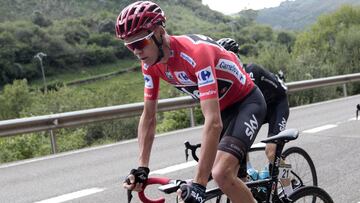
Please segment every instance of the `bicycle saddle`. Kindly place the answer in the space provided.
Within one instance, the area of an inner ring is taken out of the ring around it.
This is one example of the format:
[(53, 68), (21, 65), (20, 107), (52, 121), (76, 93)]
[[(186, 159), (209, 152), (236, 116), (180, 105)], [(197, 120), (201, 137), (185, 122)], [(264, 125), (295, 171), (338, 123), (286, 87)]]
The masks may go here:
[(286, 142), (297, 139), (298, 135), (299, 135), (299, 131), (296, 129), (287, 129), (272, 137), (267, 138), (261, 141), (261, 142), (266, 143), (278, 143), (280, 141)]

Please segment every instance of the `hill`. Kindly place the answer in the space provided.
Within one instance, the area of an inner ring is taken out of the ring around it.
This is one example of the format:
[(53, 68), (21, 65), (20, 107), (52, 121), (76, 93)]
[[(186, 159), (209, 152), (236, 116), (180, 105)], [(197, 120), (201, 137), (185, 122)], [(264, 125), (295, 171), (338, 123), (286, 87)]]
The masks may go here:
[[(46, 76), (54, 75), (62, 71), (67, 71), (76, 68), (90, 67), (103, 64), (115, 63), (119, 60), (132, 58), (132, 54), (125, 48), (121, 42), (114, 37), (115, 18), (124, 7), (134, 1), (126, 0), (68, 0), (64, 1), (58, 0), (3, 0), (0, 9), (0, 40), (1, 44), (0, 55), (0, 86), (10, 83), (15, 79), (27, 78), (29, 82), (34, 79), (41, 78), (42, 73), (39, 71), (38, 64), (34, 57), (37, 53), (42, 52), (47, 55), (44, 61), (46, 68)], [(199, 33), (210, 36), (216, 39), (222, 37), (230, 35), (231, 29), (228, 22), (233, 22), (231, 17), (222, 14), (203, 5), (200, 0), (161, 0), (156, 2), (162, 7), (166, 14), (168, 20), (167, 29), (170, 34), (176, 34)]]
[(301, 30), (312, 24), (316, 22), (317, 18), (322, 14), (332, 12), (340, 7), (345, 4), (352, 5), (360, 5), (360, 1), (358, 0), (300, 0), (288, 0), (281, 3), (279, 7), (270, 8), (259, 10), (256, 20), (258, 23), (271, 25), (274, 29), (295, 30)]

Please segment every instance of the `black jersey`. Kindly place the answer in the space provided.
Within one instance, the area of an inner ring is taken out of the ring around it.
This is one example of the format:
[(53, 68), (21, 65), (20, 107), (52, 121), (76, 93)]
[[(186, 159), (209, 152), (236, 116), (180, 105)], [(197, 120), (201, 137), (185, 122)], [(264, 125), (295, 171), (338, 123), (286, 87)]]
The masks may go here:
[(254, 82), (260, 89), (265, 99), (267, 104), (274, 102), (275, 102), (280, 98), (285, 96), (286, 97), (287, 88), (284, 82), (276, 75), (258, 65), (254, 64), (245, 64), (245, 71), (249, 74), (251, 78)]

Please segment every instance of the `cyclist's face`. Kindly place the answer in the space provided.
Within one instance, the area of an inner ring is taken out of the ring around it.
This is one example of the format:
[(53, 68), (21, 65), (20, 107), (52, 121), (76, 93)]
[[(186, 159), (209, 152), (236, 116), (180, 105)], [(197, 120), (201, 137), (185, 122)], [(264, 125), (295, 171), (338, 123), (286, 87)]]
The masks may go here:
[(158, 53), (157, 54), (158, 50), (152, 38), (153, 34), (154, 36), (154, 32), (150, 33), (146, 31), (143, 31), (135, 35), (125, 39), (124, 43), (127, 48), (143, 62), (147, 64), (152, 64), (156, 61)]

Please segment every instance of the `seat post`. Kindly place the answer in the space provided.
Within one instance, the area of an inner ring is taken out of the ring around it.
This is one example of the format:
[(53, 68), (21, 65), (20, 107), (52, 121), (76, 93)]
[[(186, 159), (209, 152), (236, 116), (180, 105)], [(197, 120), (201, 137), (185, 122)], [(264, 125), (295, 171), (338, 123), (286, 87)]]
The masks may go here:
[(274, 162), (272, 165), (272, 167), (269, 166), (270, 173), (273, 178), (278, 176), (279, 171), (278, 170), (281, 160), (281, 156), (283, 148), (284, 148), (285, 142), (283, 141), (278, 141), (276, 144), (276, 151), (275, 155)]

